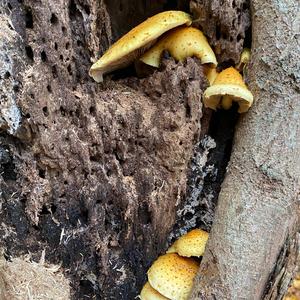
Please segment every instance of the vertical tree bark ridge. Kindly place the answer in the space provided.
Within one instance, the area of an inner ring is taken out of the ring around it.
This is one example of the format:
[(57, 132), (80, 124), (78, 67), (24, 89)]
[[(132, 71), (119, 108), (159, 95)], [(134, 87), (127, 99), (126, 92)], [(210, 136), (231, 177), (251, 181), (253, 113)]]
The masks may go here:
[(253, 42), (251, 63), (249, 67), (249, 83), (256, 101), (249, 113), (241, 118), (236, 134), (231, 161), (219, 197), (219, 202), (209, 242), (189, 299), (261, 299), (269, 290), (268, 282), (271, 277), (275, 279), (283, 268), (275, 268), (284, 248), (289, 247), (290, 251), (286, 251), (286, 264), (295, 259), (298, 246), (288, 247), (295, 244), (294, 239), (298, 223), (298, 208), (300, 181), (300, 127), (299, 120), (300, 114), (299, 87), (300, 68), (298, 56), (299, 52), (299, 2), (295, 0), (290, 1), (268, 0), (269, 1), (253, 0), (252, 5)]

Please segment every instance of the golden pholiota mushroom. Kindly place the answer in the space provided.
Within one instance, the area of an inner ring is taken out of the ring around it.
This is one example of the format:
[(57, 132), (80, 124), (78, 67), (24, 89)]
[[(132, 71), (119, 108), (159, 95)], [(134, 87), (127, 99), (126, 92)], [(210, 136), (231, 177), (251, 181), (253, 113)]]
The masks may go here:
[(168, 250), (167, 253), (178, 253), (180, 256), (189, 257), (193, 256), (198, 257), (202, 256), (204, 253), (206, 244), (209, 236), (208, 232), (205, 231), (200, 229), (193, 229), (186, 234), (182, 236), (176, 241), (173, 244)]
[(244, 71), (244, 69), (250, 60), (251, 52), (252, 51), (248, 48), (244, 48), (244, 50), (243, 50), (241, 55), (239, 64), (236, 65), (236, 69), (240, 72)]
[(139, 297), (140, 297), (141, 300), (169, 300), (169, 298), (167, 298), (162, 295), (149, 284), (149, 282), (147, 282), (144, 286)]
[(247, 112), (251, 106), (253, 102), (253, 95), (248, 89), (241, 75), (235, 68), (231, 67), (226, 69), (219, 73), (211, 86), (206, 89), (204, 93), (204, 97), (203, 101), (205, 106), (215, 110), (220, 106), (224, 108), (224, 109), (228, 109), (232, 106), (232, 102), (237, 102), (239, 106), (238, 112), (241, 113)]
[(182, 257), (177, 254), (173, 253), (169, 253), (161, 256), (155, 261), (148, 271), (148, 280), (151, 286), (163, 296), (173, 300), (187, 300), (192, 288), (194, 278), (196, 274), (199, 267), (199, 263), (194, 260), (195, 259)]
[(216, 57), (213, 51), (208, 43), (206, 38), (202, 32), (198, 29), (191, 27), (180, 27), (166, 33), (155, 45), (142, 55), (140, 59), (144, 63), (153, 67), (159, 67), (162, 55), (165, 50), (169, 52), (171, 56), (175, 58), (178, 61), (182, 61), (188, 57), (194, 56), (200, 59), (202, 64), (211, 64), (217, 67), (217, 62)]
[(167, 11), (158, 14), (148, 19), (134, 28), (125, 35), (110, 47), (98, 61), (93, 64), (89, 72), (90, 76), (94, 78), (95, 81), (99, 82), (103, 82), (103, 75), (118, 69), (125, 67), (129, 65), (146, 50), (154, 44), (157, 38), (169, 30), (181, 25), (191, 25), (192, 20), (190, 15), (181, 11)]
[(292, 282), (292, 283), (283, 299), (284, 300), (299, 300), (300, 298), (300, 274), (297, 274)]

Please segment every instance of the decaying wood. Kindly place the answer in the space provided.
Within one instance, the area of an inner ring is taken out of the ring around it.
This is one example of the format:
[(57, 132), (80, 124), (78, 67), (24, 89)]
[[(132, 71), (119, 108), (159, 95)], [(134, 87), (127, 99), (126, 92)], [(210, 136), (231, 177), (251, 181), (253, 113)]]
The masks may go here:
[(230, 61), (238, 63), (243, 47), (248, 42), (246, 39), (246, 34), (250, 26), (250, 0), (225, 0), (221, 1), (217, 0), (192, 0), (190, 3), (190, 10), (194, 18), (194, 22), (193, 26), (199, 27), (206, 35), (210, 44), (213, 48), (218, 60), (219, 64), (225, 61)]
[[(252, 0), (252, 56), (249, 68), (249, 84), (256, 100), (255, 105), (247, 115), (242, 116), (235, 137), (235, 142), (229, 168), (219, 196), (219, 202), (209, 242), (190, 299), (262, 299), (266, 294), (266, 299), (279, 299), (282, 294), (281, 285), (284, 289), (292, 274), (291, 262), (295, 262), (298, 249), (295, 234), (298, 228), (298, 209), (300, 182), (300, 119), (299, 82), (300, 75), (299, 62), (299, 2), (295, 0), (290, 1), (268, 0)], [(277, 289), (271, 289), (273, 284), (277, 285)], [(284, 279), (279, 281), (280, 276)]]
[[(105, 51), (112, 42), (146, 17), (167, 9), (188, 8), (188, 0), (174, 1), (160, 0), (154, 1), (128, 0), (124, 1), (66, 0), (41, 1), (27, 0), (0, 0), (0, 190), (0, 245), (14, 256), (30, 252), (36, 257), (46, 248), (46, 261), (62, 265), (73, 289), (72, 296), (75, 300), (87, 297), (98, 299), (134, 299), (145, 280), (147, 267), (166, 247), (167, 237), (174, 224), (179, 211), (194, 212), (200, 196), (202, 188), (200, 184), (196, 188), (190, 183), (192, 204), (186, 205), (185, 192), (189, 169), (188, 164), (201, 131), (208, 126), (207, 118), (200, 119), (202, 114), (200, 100), (205, 84), (202, 71), (194, 59), (178, 64), (168, 59), (162, 72), (157, 72), (145, 79), (109, 80), (103, 85), (97, 85), (87, 76), (92, 61)], [(256, 0), (254, 4), (254, 56), (249, 79), (257, 100), (255, 107), (242, 121), (236, 137), (236, 145), (228, 175), (222, 191), (217, 219), (201, 270), (206, 276), (195, 288), (194, 298), (210, 298), (214, 293), (217, 299), (256, 298), (265, 293), (272, 299), (286, 286), (293, 271), (293, 263), (298, 245), (294, 235), (296, 221), (295, 204), (298, 190), (299, 128), (294, 128), (293, 121), (299, 119), (299, 106), (296, 102), (298, 80), (295, 29), (296, 2), (265, 2)], [(222, 19), (222, 40), (208, 34), (214, 27), (202, 28), (211, 39), (233, 44), (231, 49), (224, 47), (219, 54), (224, 62), (239, 56), (248, 20), (241, 11), (248, 13), (247, 0), (227, 0), (218, 8), (217, 1), (213, 1), (214, 18)], [(208, 160), (208, 153), (214, 146), (214, 140), (206, 139), (201, 142), (202, 152), (196, 154), (200, 163), (200, 171), (194, 182), (204, 181), (208, 172), (202, 171)], [(197, 216), (206, 225), (211, 223), (212, 210), (209, 217)], [(220, 188), (213, 181), (211, 194)], [(194, 10), (201, 6), (202, 2), (194, 0)], [(276, 283), (271, 289), (265, 284), (270, 280)], [(231, 38), (239, 40), (239, 46), (234, 46)], [(229, 18), (233, 25), (224, 26)], [(257, 257), (249, 255), (259, 250)]]
[[(87, 75), (93, 59), (98, 57), (122, 34), (149, 16), (164, 10), (167, 1), (128, 1), (62, 0), (44, 1), (22, 0), (0, 1), (0, 226), (0, 247), (6, 249), (9, 255), (16, 257), (31, 251), (34, 259), (46, 248), (46, 262), (62, 265), (71, 284), (73, 299), (135, 299), (146, 279), (146, 272), (150, 264), (167, 246), (167, 238), (176, 221), (177, 211), (186, 207), (184, 203), (189, 169), (188, 165), (201, 131), (200, 121), (202, 114), (201, 95), (207, 84), (200, 65), (193, 59), (177, 64), (171, 59), (167, 60), (161, 71), (140, 80), (132, 72), (124, 76), (124, 69), (118, 74), (128, 78), (131, 84), (107, 77), (104, 84), (98, 85)], [(203, 151), (199, 158), (205, 162), (209, 151)]]

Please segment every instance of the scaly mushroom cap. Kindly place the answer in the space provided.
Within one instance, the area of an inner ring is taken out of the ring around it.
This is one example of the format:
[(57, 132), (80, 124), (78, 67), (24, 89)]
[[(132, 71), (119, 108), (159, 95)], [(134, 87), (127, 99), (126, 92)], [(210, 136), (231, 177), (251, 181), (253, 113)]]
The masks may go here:
[(169, 298), (167, 298), (162, 295), (157, 291), (147, 282), (144, 286), (141, 292), (140, 297), (141, 300), (169, 300)]
[(238, 102), (239, 106), (238, 112), (241, 113), (248, 111), (251, 106), (253, 102), (253, 96), (245, 84), (241, 75), (237, 70), (232, 67), (226, 69), (219, 73), (214, 82), (212, 86), (208, 87), (204, 93), (204, 106), (215, 110), (221, 103), (223, 108), (228, 109), (232, 106), (232, 101)]
[(99, 82), (103, 81), (103, 75), (128, 65), (132, 62), (155, 42), (157, 38), (167, 31), (181, 25), (190, 25), (192, 21), (190, 15), (181, 11), (167, 11), (158, 14), (148, 19), (134, 28), (112, 45), (97, 62), (93, 64), (89, 72), (90, 76), (94, 78), (95, 81)]
[(205, 250), (205, 248), (209, 235), (206, 231), (199, 229), (195, 229), (182, 236), (176, 241), (174, 243), (168, 250), (167, 253), (177, 253), (181, 256), (188, 257), (194, 256), (199, 257), (203, 255)]
[(191, 290), (193, 284), (193, 280), (197, 272), (199, 265), (196, 261), (191, 258), (187, 258), (181, 257), (175, 253), (171, 253), (160, 256), (153, 264), (148, 271), (148, 280), (151, 286), (161, 294), (164, 296), (173, 300), (184, 300), (188, 299), (189, 294)]
[(173, 30), (165, 34), (160, 41), (147, 51), (140, 59), (144, 63), (154, 67), (159, 67), (162, 54), (164, 50), (167, 50), (173, 58), (174, 57), (177, 61), (182, 61), (188, 57), (195, 56), (200, 59), (203, 64), (210, 63), (217, 66), (217, 61), (214, 53), (207, 41), (207, 40), (203, 33), (198, 29), (191, 27), (181, 27)]

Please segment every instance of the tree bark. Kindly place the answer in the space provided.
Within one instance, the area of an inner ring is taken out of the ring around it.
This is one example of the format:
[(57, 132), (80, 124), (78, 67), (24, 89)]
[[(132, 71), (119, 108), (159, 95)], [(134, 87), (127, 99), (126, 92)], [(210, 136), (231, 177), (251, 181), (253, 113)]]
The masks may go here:
[(300, 179), (300, 118), (299, 83), (300, 74), (299, 55), (299, 0), (252, 0), (252, 55), (249, 70), (249, 84), (255, 98), (255, 104), (248, 114), (242, 116), (236, 133), (231, 161), (219, 197), (219, 201), (214, 223), (204, 257), (199, 270), (190, 299), (263, 299), (279, 299), (286, 288), (292, 273), (298, 250), (298, 246), (296, 233), (298, 229), (298, 210)]

